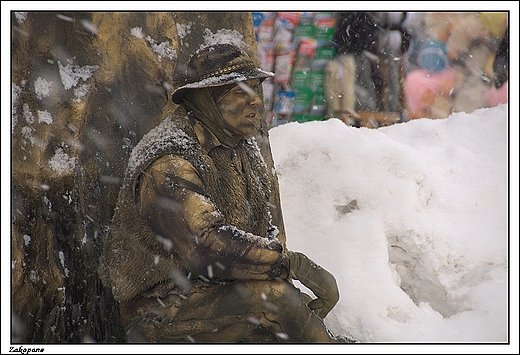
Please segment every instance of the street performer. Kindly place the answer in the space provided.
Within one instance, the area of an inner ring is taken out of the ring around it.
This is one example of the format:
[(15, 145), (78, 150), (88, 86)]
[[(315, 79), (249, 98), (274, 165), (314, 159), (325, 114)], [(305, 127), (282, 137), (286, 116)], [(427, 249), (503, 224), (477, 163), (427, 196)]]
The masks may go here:
[[(235, 45), (223, 43), (204, 47), (195, 52), (187, 63), (184, 83), (173, 92), (172, 99), (178, 106), (174, 112), (144, 136), (131, 153), (109, 234), (104, 244), (99, 269), (103, 283), (108, 286), (119, 303), (121, 319), (131, 342), (167, 342), (227, 343), (272, 341), (298, 343), (319, 343), (338, 342), (322, 322), (340, 298), (335, 277), (302, 253), (287, 250), (283, 232), (271, 209), (276, 173), (268, 169), (254, 136), (260, 131), (264, 103), (259, 95), (262, 80), (274, 75), (260, 69), (244, 50)], [(315, 294), (314, 300), (294, 286), (293, 280), (298, 280)]]

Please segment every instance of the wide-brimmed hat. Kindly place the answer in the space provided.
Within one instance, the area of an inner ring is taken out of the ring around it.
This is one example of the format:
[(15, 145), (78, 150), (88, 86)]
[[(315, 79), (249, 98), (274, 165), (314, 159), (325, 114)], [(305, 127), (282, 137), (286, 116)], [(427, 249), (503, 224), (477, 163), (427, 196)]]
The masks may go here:
[(274, 76), (272, 72), (267, 72), (258, 67), (256, 64), (246, 52), (238, 47), (231, 44), (221, 43), (201, 48), (196, 51), (189, 59), (181, 86), (173, 92), (172, 97), (174, 103), (178, 104), (182, 103), (182, 99), (187, 90), (199, 88), (219, 86), (225, 85), (252, 79), (263, 79)]

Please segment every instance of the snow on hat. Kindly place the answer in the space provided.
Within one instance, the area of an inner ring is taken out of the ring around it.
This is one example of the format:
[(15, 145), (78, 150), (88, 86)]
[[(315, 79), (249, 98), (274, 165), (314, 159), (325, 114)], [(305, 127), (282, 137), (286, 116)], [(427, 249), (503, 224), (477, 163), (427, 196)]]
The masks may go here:
[(231, 44), (225, 43), (219, 43), (199, 49), (192, 55), (188, 61), (183, 83), (180, 87), (173, 92), (172, 97), (174, 103), (178, 104), (182, 103), (182, 99), (187, 90), (199, 88), (221, 86), (251, 79), (263, 79), (274, 76), (275, 74), (261, 70), (245, 51)]

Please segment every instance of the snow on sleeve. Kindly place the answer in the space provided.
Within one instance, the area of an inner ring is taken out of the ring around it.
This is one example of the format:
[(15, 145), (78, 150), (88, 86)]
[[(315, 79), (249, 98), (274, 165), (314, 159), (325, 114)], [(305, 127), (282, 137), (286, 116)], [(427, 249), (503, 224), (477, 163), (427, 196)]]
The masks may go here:
[(251, 243), (259, 247), (272, 249), (277, 247), (277, 239), (273, 238), (268, 238), (259, 236), (242, 230), (232, 225), (224, 225), (220, 227), (219, 226), (219, 230), (226, 231), (230, 231), (235, 239)]

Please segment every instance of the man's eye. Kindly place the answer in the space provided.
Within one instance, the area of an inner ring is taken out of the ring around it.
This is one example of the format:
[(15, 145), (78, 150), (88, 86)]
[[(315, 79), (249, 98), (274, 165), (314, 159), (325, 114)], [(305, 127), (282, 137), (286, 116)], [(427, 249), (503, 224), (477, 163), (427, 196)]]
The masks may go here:
[(254, 95), (255, 93), (255, 88), (250, 86), (245, 83), (241, 82), (237, 83), (237, 89), (241, 94), (244, 93), (248, 95)]

